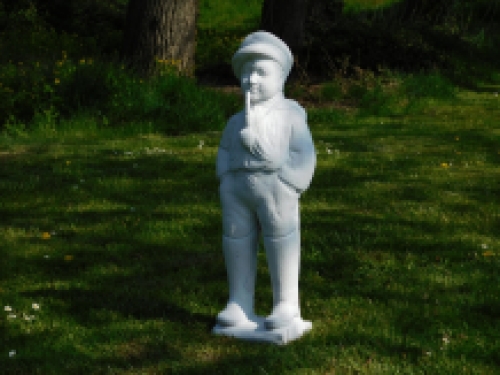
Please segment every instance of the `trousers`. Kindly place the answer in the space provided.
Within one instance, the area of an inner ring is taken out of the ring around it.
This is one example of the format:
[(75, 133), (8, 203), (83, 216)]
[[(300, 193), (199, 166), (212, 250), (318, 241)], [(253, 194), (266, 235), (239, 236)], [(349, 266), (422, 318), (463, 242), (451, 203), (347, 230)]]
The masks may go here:
[(219, 189), (222, 211), (223, 235), (230, 238), (243, 238), (256, 231), (261, 231), (263, 236), (273, 238), (284, 237), (300, 227), (299, 204), (300, 195), (293, 187), (282, 180), (276, 172), (266, 171), (260, 171), (240, 169), (228, 172), (223, 176)]

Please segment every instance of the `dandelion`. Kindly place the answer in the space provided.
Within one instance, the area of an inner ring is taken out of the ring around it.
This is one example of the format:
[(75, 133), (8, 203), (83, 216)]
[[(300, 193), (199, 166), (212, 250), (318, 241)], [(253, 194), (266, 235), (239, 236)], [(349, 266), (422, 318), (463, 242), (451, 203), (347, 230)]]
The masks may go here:
[(457, 136), (455, 138), (456, 141), (459, 141), (460, 138)]
[(483, 252), (483, 256), (486, 257), (494, 256), (496, 254), (490, 250)]
[(450, 167), (449, 166), (448, 163), (441, 163), (441, 167), (446, 168)]
[(70, 165), (71, 163), (71, 161), (66, 161), (66, 165)]
[(64, 258), (65, 261), (69, 262), (73, 260), (75, 258), (71, 255), (65, 255)]
[(5, 306), (4, 309), (5, 312), (12, 312), (13, 310), (11, 306)]
[(60, 79), (59, 78), (55, 78), (54, 83), (55, 81), (56, 86), (57, 85), (60, 83)]
[(86, 60), (84, 59), (82, 59), (78, 62), (80, 62), (80, 64), (85, 64)]
[(38, 311), (40, 309), (40, 305), (36, 303), (33, 303), (32, 305), (32, 309)]
[(41, 237), (43, 240), (47, 240), (51, 238), (51, 237), (50, 233), (46, 232), (44, 232)]

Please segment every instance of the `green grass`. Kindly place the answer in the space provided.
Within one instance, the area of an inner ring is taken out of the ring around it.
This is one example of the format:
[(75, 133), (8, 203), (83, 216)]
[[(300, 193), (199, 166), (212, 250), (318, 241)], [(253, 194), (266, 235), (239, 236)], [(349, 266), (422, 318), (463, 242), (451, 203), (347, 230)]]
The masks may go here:
[[(295, 343), (282, 347), (243, 342), (210, 334), (216, 314), (226, 305), (227, 283), (221, 247), (221, 216), (214, 162), (224, 121), (241, 106), (241, 99), (168, 73), (168, 62), (163, 76), (143, 83), (111, 59), (93, 54), (120, 39), (116, 30), (99, 46), (92, 36), (73, 36), (51, 30), (34, 11), (17, 13), (5, 31), (0, 70), (0, 312), (0, 373), (5, 374), (414, 374), (497, 374), (500, 366), (498, 280), (500, 261), (500, 192), (499, 69), (456, 54), (453, 69), (404, 73), (385, 69), (376, 73), (346, 60), (320, 85), (291, 84), (286, 95), (305, 104), (319, 159), (312, 185), (301, 200), (302, 244), (301, 304), (304, 318), (313, 320), (313, 330)], [(241, 12), (242, 1), (201, 2), (197, 64), (228, 62), (241, 37), (256, 27), (260, 1), (246, 2), (249, 12)], [(258, 314), (269, 314), (272, 298), (264, 251), (260, 251), (256, 306)], [(105, 13), (124, 9), (124, 0), (110, 2)], [(367, 1), (351, 0), (351, 9)], [(87, 18), (74, 27), (84, 28)]]
[[(11, 306), (13, 312), (1, 311), (0, 366), (5, 374), (115, 373), (124, 374), (164, 373), (183, 374), (221, 373), (304, 374), (496, 374), (499, 363), (498, 324), (499, 211), (500, 135), (497, 128), (500, 100), (493, 93), (458, 92), (455, 101), (429, 100), (422, 111), (402, 116), (337, 115), (327, 122), (328, 110), (311, 110), (311, 126), (318, 154), (318, 164), (312, 186), (302, 199), (302, 267), (301, 288), (303, 317), (313, 320), (314, 330), (286, 348), (247, 343), (210, 335), (215, 315), (225, 304), (227, 289), (220, 239), (220, 213), (214, 164), (220, 132), (204, 132), (171, 138), (154, 132), (108, 132), (76, 122), (62, 130), (40, 129), (23, 137), (2, 136), (0, 147), (0, 214), (1, 274), (0, 307)], [(271, 292), (263, 253), (259, 255), (257, 312), (267, 314), (271, 306)], [(32, 303), (40, 304), (40, 310), (33, 310)]]

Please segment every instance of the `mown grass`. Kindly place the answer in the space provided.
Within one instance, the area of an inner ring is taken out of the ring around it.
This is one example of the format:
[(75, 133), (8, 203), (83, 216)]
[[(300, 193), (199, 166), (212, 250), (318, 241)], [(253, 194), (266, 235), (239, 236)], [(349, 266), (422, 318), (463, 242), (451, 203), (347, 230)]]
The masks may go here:
[[(241, 105), (239, 97), (195, 85), (194, 81), (171, 75), (169, 62), (159, 61), (166, 70), (158, 79), (144, 82), (122, 69), (118, 63), (87, 54), (66, 35), (56, 44), (54, 32), (38, 36), (48, 45), (45, 59), (31, 61), (23, 48), (15, 51), (22, 60), (2, 58), (0, 110), (5, 124), (0, 139), (0, 363), (1, 374), (363, 374), (496, 374), (500, 365), (498, 277), (500, 253), (499, 224), (500, 76), (497, 70), (475, 66), (473, 91), (455, 85), (444, 71), (404, 73), (386, 70), (377, 73), (350, 65), (353, 75), (340, 70), (316, 87), (294, 84), (287, 88), (288, 96), (299, 99), (307, 108), (319, 161), (311, 188), (302, 198), (302, 252), (301, 301), (303, 317), (313, 321), (313, 330), (298, 341), (284, 347), (242, 342), (210, 334), (216, 315), (227, 300), (227, 282), (221, 247), (220, 209), (214, 163), (224, 120)], [(256, 312), (265, 316), (270, 310), (272, 298), (263, 250), (259, 256)], [(199, 29), (212, 30), (211, 20), (228, 21), (205, 1)], [(255, 14), (228, 36), (232, 44), (256, 18)], [(214, 42), (224, 46), (219, 62), (230, 52), (228, 40), (216, 38)], [(210, 57), (208, 44), (201, 43), (201, 56)], [(471, 61), (458, 61), (466, 75)], [(227, 13), (238, 16), (227, 2)], [(35, 24), (42, 22), (31, 12)]]
[[(26, 138), (1, 138), (0, 191), (2, 224), (0, 230), (2, 257), (0, 305), (13, 308), (1, 314), (2, 345), (0, 363), (4, 374), (23, 373), (55, 374), (66, 373), (172, 373), (176, 374), (233, 373), (446, 374), (495, 374), (499, 364), (498, 327), (499, 207), (500, 134), (497, 128), (500, 100), (493, 93), (460, 92), (454, 102), (428, 101), (424, 111), (399, 117), (343, 115), (329, 121), (311, 121), (319, 162), (312, 185), (302, 200), (303, 253), (301, 286), (303, 315), (314, 322), (314, 330), (288, 347), (273, 347), (211, 336), (210, 329), (228, 294), (220, 247), (220, 214), (214, 163), (220, 132), (203, 132), (174, 138), (151, 132), (141, 136), (72, 129), (56, 134), (41, 131)], [(271, 307), (271, 295), (264, 255), (260, 254), (256, 311), (265, 315)]]

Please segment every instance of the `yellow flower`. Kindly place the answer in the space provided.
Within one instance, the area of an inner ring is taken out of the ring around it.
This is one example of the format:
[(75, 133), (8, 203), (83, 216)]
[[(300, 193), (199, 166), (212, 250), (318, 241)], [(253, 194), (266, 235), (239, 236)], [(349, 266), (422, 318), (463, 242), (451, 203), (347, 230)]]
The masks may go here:
[(46, 232), (44, 232), (41, 237), (42, 239), (47, 240), (51, 238), (51, 237), (50, 233)]
[(491, 256), (493, 256), (496, 254), (492, 251), (488, 250), (488, 251), (483, 252), (483, 256), (487, 257)]
[(441, 167), (446, 168), (448, 168), (448, 164), (447, 163), (443, 163), (442, 162)]
[(71, 161), (66, 161), (66, 165), (70, 165), (71, 163)]
[(61, 61), (57, 61), (56, 64), (58, 66), (62, 66), (63, 62)]
[(59, 78), (55, 78), (54, 82), (55, 82), (56, 85), (60, 83), (60, 79)]
[(85, 59), (81, 59), (80, 62), (80, 64), (85, 64), (86, 60)]
[(71, 261), (75, 258), (71, 255), (65, 255), (64, 258), (65, 261)]
[(93, 59), (88, 59), (87, 63), (91, 65), (93, 63)]

